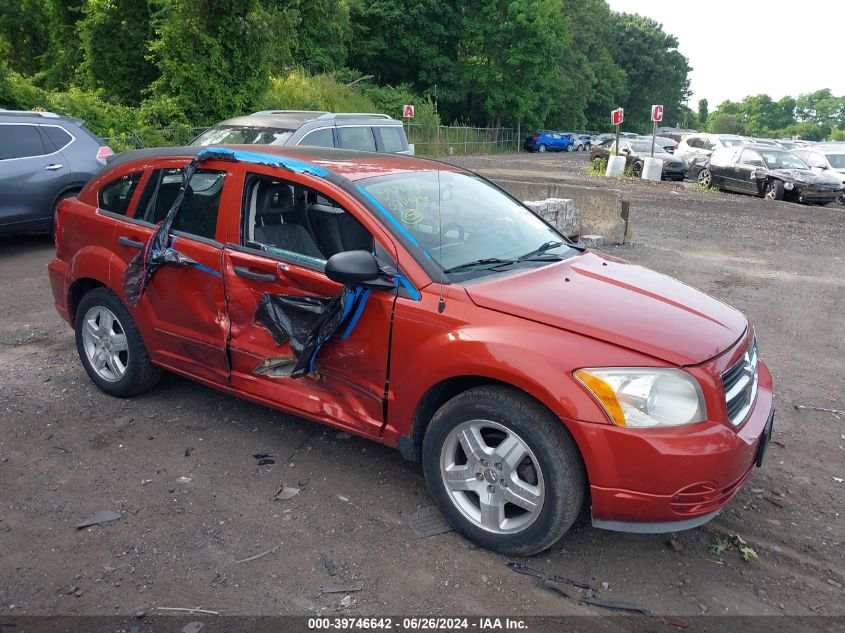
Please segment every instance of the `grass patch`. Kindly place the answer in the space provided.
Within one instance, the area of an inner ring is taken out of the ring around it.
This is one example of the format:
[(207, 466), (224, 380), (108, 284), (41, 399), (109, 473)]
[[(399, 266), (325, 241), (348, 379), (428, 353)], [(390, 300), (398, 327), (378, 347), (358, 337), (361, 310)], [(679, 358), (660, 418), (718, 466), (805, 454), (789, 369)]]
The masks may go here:
[(606, 172), (608, 161), (606, 157), (590, 160), (586, 168), (587, 173), (593, 175), (598, 175), (603, 176)]

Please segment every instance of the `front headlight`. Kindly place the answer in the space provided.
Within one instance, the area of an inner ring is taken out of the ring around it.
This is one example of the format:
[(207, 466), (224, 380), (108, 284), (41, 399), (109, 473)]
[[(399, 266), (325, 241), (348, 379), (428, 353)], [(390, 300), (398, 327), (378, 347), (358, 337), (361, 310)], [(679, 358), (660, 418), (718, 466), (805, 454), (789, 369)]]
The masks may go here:
[(663, 427), (678, 426), (702, 421), (707, 418), (706, 407), (699, 383), (689, 373), (676, 369), (646, 368), (587, 368), (574, 371), (575, 378), (584, 385), (603, 407), (614, 424), (629, 427)]

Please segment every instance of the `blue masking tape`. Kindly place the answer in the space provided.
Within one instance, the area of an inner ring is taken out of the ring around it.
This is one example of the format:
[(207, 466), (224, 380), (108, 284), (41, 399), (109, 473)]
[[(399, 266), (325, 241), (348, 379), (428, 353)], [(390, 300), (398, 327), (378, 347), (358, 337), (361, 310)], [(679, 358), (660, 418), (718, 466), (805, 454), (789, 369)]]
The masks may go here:
[(216, 147), (210, 147), (200, 151), (198, 155), (199, 161), (217, 159), (222, 155), (230, 157), (233, 161), (245, 162), (285, 168), (296, 173), (306, 173), (320, 177), (326, 177), (330, 172), (323, 168), (307, 162), (291, 158), (256, 152)]

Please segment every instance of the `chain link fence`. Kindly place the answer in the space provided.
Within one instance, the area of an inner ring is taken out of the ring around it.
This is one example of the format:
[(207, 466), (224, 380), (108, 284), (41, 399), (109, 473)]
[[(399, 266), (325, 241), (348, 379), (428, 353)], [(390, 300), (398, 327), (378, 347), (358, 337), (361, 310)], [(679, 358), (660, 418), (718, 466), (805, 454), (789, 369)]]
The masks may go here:
[[(519, 128), (488, 128), (482, 127), (430, 125), (406, 123), (405, 128), (409, 143), (413, 144), (417, 155), (432, 156), (483, 154), (518, 151), (521, 146)], [(104, 137), (103, 141), (117, 151), (155, 147), (185, 145), (208, 128), (202, 127), (180, 127), (176, 128), (149, 128), (135, 132)]]
[(430, 156), (484, 154), (517, 151), (520, 147), (519, 130), (512, 128), (492, 128), (461, 126), (440, 126), (406, 123), (405, 128), (409, 143), (414, 144), (416, 155)]

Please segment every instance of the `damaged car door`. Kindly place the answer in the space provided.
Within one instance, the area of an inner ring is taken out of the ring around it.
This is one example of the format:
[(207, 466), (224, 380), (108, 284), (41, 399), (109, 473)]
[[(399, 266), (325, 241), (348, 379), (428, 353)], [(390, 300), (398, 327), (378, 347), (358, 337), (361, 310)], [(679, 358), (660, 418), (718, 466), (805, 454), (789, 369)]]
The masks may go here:
[(350, 198), (321, 179), (291, 172), (281, 177), (278, 168), (250, 165), (243, 178), (241, 216), (229, 224), (229, 239), (224, 252), (224, 274), (230, 329), (231, 385), (264, 402), (372, 436), (378, 435), (383, 423), (392, 313), (397, 291), (393, 288), (372, 291), (347, 338), (340, 331), (324, 343), (313, 371), (299, 378), (290, 376), (298, 359), (289, 341), (278, 344), (267, 328), (256, 320), (256, 310), (266, 294), (297, 298), (328, 298), (336, 296), (343, 288), (325, 275), (326, 259), (339, 252), (377, 249), (395, 261), (395, 248), (383, 232), (377, 241), (359, 219), (335, 200), (344, 200), (347, 207), (355, 206)]
[[(137, 320), (142, 323), (155, 324), (154, 330), (144, 332), (144, 339), (152, 358), (164, 367), (224, 385), (228, 378), (226, 339), (228, 331), (221, 265), (223, 244), (218, 239), (218, 223), (225, 232), (225, 222), (220, 211), (228, 205), (227, 201), (232, 189), (230, 164), (208, 162), (192, 176), (170, 234), (170, 244), (173, 249), (195, 261), (189, 266), (162, 266), (151, 280), (136, 309), (148, 316)], [(114, 237), (114, 253), (127, 264), (145, 245), (158, 224), (167, 214), (176, 199), (182, 184), (183, 160), (162, 161), (147, 173), (134, 214), (118, 223)]]

